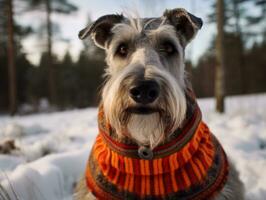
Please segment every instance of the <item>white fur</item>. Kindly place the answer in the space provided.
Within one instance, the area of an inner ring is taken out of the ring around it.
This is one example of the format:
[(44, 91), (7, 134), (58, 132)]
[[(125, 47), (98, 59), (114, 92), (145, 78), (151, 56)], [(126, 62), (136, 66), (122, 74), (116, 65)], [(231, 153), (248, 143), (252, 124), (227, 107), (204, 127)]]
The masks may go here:
[[(146, 145), (149, 140), (149, 144), (152, 148), (159, 144), (159, 143), (166, 133), (163, 131), (167, 128), (163, 123), (162, 119), (160, 119), (158, 114), (156, 114), (156, 121), (160, 126), (159, 130), (153, 123), (154, 116), (144, 115), (145, 116), (137, 115), (132, 115), (129, 120), (127, 127), (121, 123), (119, 118), (124, 109), (128, 106), (134, 104), (130, 98), (129, 100), (128, 94), (121, 93), (122, 88), (121, 87), (123, 81), (127, 76), (129, 74), (134, 74), (140, 64), (145, 69), (145, 78), (153, 78), (159, 82), (162, 85), (164, 93), (157, 101), (153, 103), (153, 106), (158, 106), (163, 109), (168, 108), (166, 111), (168, 112), (172, 121), (170, 134), (171, 133), (180, 126), (181, 122), (184, 120), (186, 111), (186, 101), (183, 89), (176, 77), (173, 76), (158, 62), (157, 66), (153, 65), (144, 65), (148, 61), (144, 61), (145, 49), (139, 49), (132, 58), (133, 63), (124, 68), (121, 72), (111, 76), (110, 79), (105, 86), (103, 92), (103, 101), (106, 118), (115, 129), (120, 136), (121, 136), (126, 127), (131, 136), (135, 140), (141, 145), (145, 144)], [(136, 123), (141, 121), (144, 123)], [(156, 129), (156, 132), (151, 131)], [(147, 136), (148, 133), (151, 136)]]
[(154, 114), (144, 115), (139, 115), (133, 114), (131, 117), (127, 126), (127, 128), (129, 132), (131, 137), (135, 140), (141, 145), (150, 145), (151, 148), (153, 148), (164, 139), (164, 128), (165, 128), (161, 121), (160, 117), (158, 113), (152, 113)]
[[(162, 22), (152, 30), (145, 30), (154, 20), (149, 20), (146, 24), (142, 24), (142, 19), (134, 19), (131, 17), (127, 23), (116, 24), (112, 29), (113, 35), (110, 45), (105, 47), (107, 55), (106, 60), (108, 67), (105, 74), (108, 78), (102, 93), (104, 110), (106, 119), (116, 131), (119, 137), (123, 137), (123, 133), (126, 131), (128, 135), (140, 145), (148, 145), (152, 148), (156, 147), (167, 135), (165, 134), (170, 134), (180, 126), (185, 117), (186, 111), (186, 100), (184, 92), (185, 86), (184, 48), (180, 41), (184, 40), (184, 36), (178, 35), (173, 26), (165, 24), (167, 19), (162, 18)], [(166, 125), (163, 117), (158, 113), (144, 115), (138, 114), (130, 114), (128, 121), (122, 121), (121, 117), (127, 107), (137, 105), (128, 95), (129, 88), (125, 83), (129, 77), (134, 77), (134, 74), (138, 74), (141, 70), (144, 71), (144, 78), (156, 80), (159, 84), (162, 92), (157, 100), (150, 105), (153, 107), (164, 109), (164, 113), (166, 113), (170, 121), (171, 129), (169, 133), (165, 133)], [(244, 200), (244, 191), (243, 186), (233, 165), (230, 162), (229, 174), (228, 179), (223, 189), (215, 198), (215, 200)], [(144, 31), (148, 38), (147, 43), (132, 48), (135, 48), (131, 56), (125, 59), (120, 59), (114, 56), (115, 49), (120, 42), (127, 41), (133, 41), (133, 45), (137, 43), (137, 39)], [(162, 38), (168, 38), (174, 43), (178, 50), (178, 55), (175, 60), (170, 61), (166, 59), (166, 62), (161, 61), (159, 53), (156, 50), (156, 45), (160, 42)], [(85, 180), (81, 180), (77, 191), (78, 194), (75, 199), (79, 200), (90, 199), (95, 199), (86, 187)], [(194, 37), (196, 34), (197, 28), (191, 20), (194, 30)]]
[[(152, 148), (159, 144), (166, 135), (171, 133), (180, 126), (181, 122), (184, 120), (186, 111), (186, 101), (184, 91), (185, 86), (184, 81), (184, 72), (183, 53), (182, 48), (178, 40), (172, 27), (168, 25), (163, 25), (153, 31), (149, 30), (147, 34), (151, 41), (155, 43), (162, 37), (172, 38), (172, 40), (178, 48), (179, 52), (179, 59), (178, 57), (172, 67), (173, 62), (168, 64), (172, 66), (164, 66), (161, 62), (158, 52), (149, 45), (147, 46), (142, 46), (134, 51), (130, 57), (126, 59), (121, 59), (115, 58), (113, 53), (118, 43), (124, 40), (133, 40), (140, 34), (136, 27), (132, 27), (127, 24), (118, 24), (112, 29), (114, 36), (109, 49), (107, 49), (107, 57), (108, 69), (106, 72), (109, 78), (102, 92), (104, 110), (106, 119), (116, 131), (121, 138), (123, 136), (123, 132), (127, 132), (139, 145), (148, 145)], [(133, 76), (140, 70), (144, 71), (144, 78), (156, 80), (159, 84), (162, 90), (160, 96), (156, 101), (152, 103), (152, 107), (158, 107), (166, 112), (171, 120), (171, 129), (169, 133), (165, 133), (166, 128), (169, 128), (169, 124), (164, 124), (164, 119), (161, 119), (158, 113), (151, 115), (131, 115), (127, 124), (121, 121), (121, 115), (128, 106), (134, 106), (135, 102), (129, 97), (129, 88), (124, 88), (124, 83), (128, 76)]]
[(245, 194), (244, 190), (244, 186), (242, 182), (240, 181), (238, 172), (233, 164), (229, 158), (229, 172), (228, 179), (225, 185), (221, 191), (214, 200), (244, 200), (244, 194)]
[(163, 38), (168, 38), (175, 43), (176, 48), (177, 46), (179, 56), (178, 56), (176, 65), (179, 66), (173, 69), (172, 71), (173, 66), (169, 66), (169, 70), (172, 72), (174, 77), (176, 77), (179, 82), (180, 86), (185, 87), (185, 81), (184, 83), (185, 77), (185, 73), (184, 54), (183, 47), (181, 46), (180, 41), (178, 37), (176, 37), (176, 32), (173, 26), (169, 25), (160, 25), (157, 29), (151, 30), (148, 33), (149, 37), (153, 38), (153, 40), (158, 41), (160, 41), (162, 37)]

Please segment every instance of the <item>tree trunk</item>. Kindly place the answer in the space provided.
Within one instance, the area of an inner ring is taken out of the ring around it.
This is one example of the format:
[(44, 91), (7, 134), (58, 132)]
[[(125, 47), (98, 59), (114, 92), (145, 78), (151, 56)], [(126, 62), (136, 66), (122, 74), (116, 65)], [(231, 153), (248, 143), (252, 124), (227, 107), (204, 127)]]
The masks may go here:
[(217, 31), (216, 50), (217, 64), (216, 68), (215, 79), (215, 86), (216, 106), (216, 111), (223, 113), (225, 109), (224, 103), (225, 93), (225, 71), (224, 60), (225, 62), (224, 55), (224, 42), (225, 44), (224, 37), (224, 0), (217, 0), (217, 10), (216, 14), (217, 18)]
[(9, 89), (9, 111), (11, 115), (14, 115), (16, 113), (17, 109), (17, 95), (16, 78), (16, 74), (15, 57), (14, 38), (14, 31), (13, 12), (13, 2), (12, 0), (8, 0), (7, 3), (7, 19), (8, 43), (7, 49), (8, 59), (8, 69)]
[(245, 61), (244, 50), (243, 39), (243, 35), (240, 24), (241, 17), (239, 16), (241, 15), (240, 4), (239, 0), (234, 0), (233, 3), (233, 9), (235, 20), (235, 30), (236, 34), (239, 39), (239, 47), (238, 45), (239, 51), (238, 57), (239, 61), (239, 79), (240, 83), (239, 84), (240, 88), (239, 92), (242, 94), (245, 94), (246, 92), (246, 86), (245, 67)]
[(51, 4), (50, 0), (45, 0), (46, 10), (46, 16), (47, 42), (47, 53), (48, 58), (47, 62), (48, 68), (48, 77), (49, 99), (51, 104), (55, 104), (57, 99), (56, 96), (55, 77), (53, 61), (52, 56), (52, 31), (51, 12)]

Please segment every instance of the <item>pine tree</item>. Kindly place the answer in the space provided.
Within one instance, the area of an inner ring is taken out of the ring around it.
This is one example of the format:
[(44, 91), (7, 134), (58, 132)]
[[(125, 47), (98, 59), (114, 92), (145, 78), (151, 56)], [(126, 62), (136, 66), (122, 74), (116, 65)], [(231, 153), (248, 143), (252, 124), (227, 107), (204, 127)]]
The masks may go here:
[(225, 73), (224, 68), (225, 70), (224, 61), (224, 0), (217, 0), (216, 17), (217, 15), (217, 31), (216, 52), (217, 61), (215, 79), (215, 86), (216, 106), (216, 110), (221, 113), (223, 113), (225, 109), (224, 103), (225, 93), (225, 83), (224, 81), (225, 77)]
[(57, 96), (55, 74), (55, 70), (54, 68), (55, 66), (53, 62), (52, 55), (52, 40), (53, 36), (52, 23), (51, 17), (52, 13), (68, 14), (77, 10), (77, 7), (72, 4), (67, 1), (69, 0), (29, 0), (29, 5), (34, 9), (42, 9), (44, 6), (44, 10), (46, 14), (46, 25), (47, 45), (47, 52), (48, 60), (47, 58), (48, 74), (49, 98), (52, 104), (56, 104), (57, 100)]
[(9, 111), (11, 115), (14, 115), (16, 113), (17, 109), (17, 97), (16, 78), (16, 73), (15, 58), (15, 54), (14, 35), (14, 28), (13, 9), (13, 1), (11, 0), (7, 0), (7, 5), (6, 3), (7, 9), (6, 8), (7, 14), (7, 22), (8, 28), (7, 26), (8, 36), (8, 44), (7, 48), (8, 58), (8, 66), (9, 86)]
[[(244, 50), (245, 44), (244, 40), (247, 33), (247, 29), (243, 27), (243, 23), (240, 22), (243, 21), (246, 17), (248, 12), (247, 9), (247, 3), (251, 2), (251, 0), (224, 0), (224, 29), (226, 33), (230, 33), (225, 35), (226, 40), (231, 40), (232, 38), (227, 39), (227, 35), (231, 36), (232, 32), (235, 36), (234, 44), (238, 50), (238, 52), (235, 58), (238, 64), (234, 66), (234, 69), (229, 69), (228, 74), (233, 70), (238, 71), (238, 76), (235, 85), (236, 86), (238, 87), (239, 93), (246, 93), (246, 87), (247, 77), (245, 77), (245, 73), (246, 63), (244, 54)], [(217, 18), (215, 17), (215, 13), (210, 13), (209, 15), (209, 19), (211, 23), (217, 23)], [(217, 5), (217, 2), (215, 1), (212, 6), (215, 9)], [(225, 52), (230, 51), (230, 46), (229, 48), (225, 47)], [(227, 85), (226, 90), (230, 88), (231, 90), (230, 85), (226, 84)], [(225, 65), (227, 65), (226, 61), (225, 60)]]
[(248, 21), (248, 25), (250, 26), (255, 25), (261, 25), (262, 29), (262, 31), (258, 33), (250, 33), (251, 36), (256, 36), (261, 35), (263, 39), (263, 42), (266, 43), (266, 22), (265, 24), (266, 18), (266, 0), (256, 0), (252, 2), (254, 3), (254, 5), (258, 7), (260, 10), (260, 14), (256, 16), (250, 16), (250, 15), (246, 17)]

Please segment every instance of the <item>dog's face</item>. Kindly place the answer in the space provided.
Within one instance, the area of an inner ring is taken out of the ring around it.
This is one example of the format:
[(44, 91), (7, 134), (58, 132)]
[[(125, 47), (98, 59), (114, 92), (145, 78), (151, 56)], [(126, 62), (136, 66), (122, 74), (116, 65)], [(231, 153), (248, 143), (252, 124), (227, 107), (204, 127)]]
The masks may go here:
[(182, 9), (165, 10), (163, 17), (157, 18), (152, 18), (130, 19), (120, 15), (107, 15), (100, 18), (93, 24), (80, 32), (80, 38), (82, 39), (90, 35), (98, 46), (105, 49), (107, 55), (106, 60), (108, 67), (106, 71), (107, 81), (102, 93), (102, 97), (105, 115), (106, 119), (117, 132), (120, 137), (126, 135), (134, 140), (140, 145), (149, 145), (152, 149), (157, 145), (169, 134), (170, 134), (180, 126), (185, 117), (186, 109), (186, 100), (184, 92), (185, 87), (184, 50), (189, 41), (193, 38), (202, 25), (202, 20), (194, 16)]

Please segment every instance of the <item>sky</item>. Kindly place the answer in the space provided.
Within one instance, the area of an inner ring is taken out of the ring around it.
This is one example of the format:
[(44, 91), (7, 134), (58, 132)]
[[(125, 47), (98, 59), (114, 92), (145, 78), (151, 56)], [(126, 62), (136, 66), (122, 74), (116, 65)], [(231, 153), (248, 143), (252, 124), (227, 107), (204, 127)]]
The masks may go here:
[[(67, 50), (71, 53), (73, 59), (77, 60), (80, 51), (84, 46), (77, 36), (79, 31), (87, 25), (89, 17), (94, 20), (103, 15), (107, 14), (127, 12), (137, 12), (142, 17), (158, 17), (162, 15), (165, 9), (171, 9), (179, 7), (185, 8), (187, 10), (191, 13), (203, 19), (204, 24), (195, 39), (191, 42), (186, 51), (186, 57), (190, 59), (195, 63), (198, 59), (206, 50), (215, 32), (215, 24), (208, 24), (207, 15), (211, 12), (210, 7), (210, 3), (213, 1), (203, 0), (128, 0), (68, 0), (79, 8), (78, 11), (70, 15), (52, 15), (52, 20), (60, 25), (60, 33), (53, 38), (53, 52), (57, 54), (61, 59)], [(33, 63), (37, 65), (39, 62), (41, 51), (44, 46), (42, 35), (35, 35), (27, 38), (23, 41), (23, 47), (28, 59)], [(30, 12), (17, 16), (16, 20), (21, 24), (30, 25), (36, 28), (40, 26), (40, 22), (44, 22), (45, 18), (45, 14), (38, 12)]]

